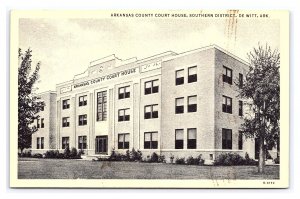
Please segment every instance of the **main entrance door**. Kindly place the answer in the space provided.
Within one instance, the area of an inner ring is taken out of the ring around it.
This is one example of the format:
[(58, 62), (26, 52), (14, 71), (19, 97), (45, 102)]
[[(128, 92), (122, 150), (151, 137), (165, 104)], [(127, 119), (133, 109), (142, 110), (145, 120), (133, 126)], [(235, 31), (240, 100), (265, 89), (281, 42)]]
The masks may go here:
[(95, 143), (95, 153), (98, 154), (107, 154), (107, 136), (96, 136)]

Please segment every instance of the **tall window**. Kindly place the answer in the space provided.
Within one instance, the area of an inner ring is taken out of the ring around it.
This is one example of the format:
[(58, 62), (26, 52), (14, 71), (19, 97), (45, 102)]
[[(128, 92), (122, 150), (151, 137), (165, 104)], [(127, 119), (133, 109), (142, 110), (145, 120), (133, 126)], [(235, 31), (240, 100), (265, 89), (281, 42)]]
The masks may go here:
[(238, 144), (238, 149), (241, 150), (243, 149), (243, 140), (242, 131), (239, 131)]
[(97, 121), (106, 121), (107, 117), (107, 91), (101, 91), (103, 92), (98, 92), (97, 95)]
[(175, 83), (177, 85), (185, 84), (184, 83), (184, 69), (180, 69), (182, 70), (177, 70), (175, 73), (176, 78)]
[(41, 128), (44, 128), (44, 118), (41, 118)]
[(130, 98), (130, 86), (125, 86), (127, 87), (120, 87), (119, 90), (119, 99)]
[(175, 129), (175, 149), (183, 149), (184, 147), (184, 130), (182, 129)]
[(40, 128), (40, 122), (39, 124), (40, 119), (37, 119), (37, 128)]
[(121, 121), (129, 121), (130, 119), (130, 112), (129, 114), (130, 109), (129, 108), (127, 109), (120, 109), (118, 112), (118, 119), (119, 123)]
[(232, 130), (230, 129), (224, 129), (223, 127), (222, 132), (222, 149), (232, 149)]
[(41, 149), (44, 149), (44, 137), (41, 137)]
[(119, 134), (118, 137), (118, 149), (129, 149), (129, 133), (122, 133), (124, 134)]
[(197, 96), (195, 95), (193, 96), (189, 96), (188, 99), (188, 112), (196, 112), (197, 110)]
[(69, 137), (62, 137), (62, 149), (70, 148), (69, 147)]
[(243, 101), (239, 101), (239, 116), (243, 116)]
[(243, 86), (243, 74), (239, 73), (239, 88), (242, 88)]
[(175, 113), (178, 114), (184, 113), (184, 98), (182, 97), (180, 98), (176, 98), (175, 101)]
[(87, 125), (87, 115), (85, 114), (83, 115), (79, 115), (79, 119), (78, 122), (79, 126)]
[(222, 111), (226, 113), (232, 113), (232, 98), (225, 96), (223, 96), (223, 98)]
[(84, 150), (82, 149), (87, 149), (87, 136), (78, 136), (78, 149)]
[(197, 129), (195, 128), (190, 128), (188, 129), (187, 130), (188, 135), (187, 140), (188, 138), (187, 143), (187, 148), (190, 149), (196, 149), (196, 145), (197, 133)]
[(232, 70), (224, 66), (223, 67), (223, 82), (225, 82), (232, 85)]
[(62, 120), (62, 127), (69, 127), (70, 125), (70, 118), (68, 117), (63, 117)]
[(70, 100), (68, 99), (64, 100), (62, 102), (62, 109), (69, 109), (70, 107)]
[(159, 80), (157, 79), (155, 80), (153, 80), (145, 82), (145, 92), (144, 90), (145, 95), (151, 94), (154, 93), (158, 93), (159, 91)]
[(158, 104), (154, 104), (156, 105), (149, 105), (145, 106), (144, 115), (144, 119), (158, 118)]
[(197, 66), (192, 66), (194, 67), (189, 67), (188, 70), (188, 83), (197, 82)]
[(145, 132), (144, 135), (144, 149), (157, 149), (158, 147), (158, 132)]
[(40, 137), (37, 137), (37, 147), (35, 148), (40, 149), (41, 148), (40, 143)]
[(79, 106), (86, 106), (87, 104), (87, 95), (83, 95), (85, 96), (80, 96), (79, 99)]

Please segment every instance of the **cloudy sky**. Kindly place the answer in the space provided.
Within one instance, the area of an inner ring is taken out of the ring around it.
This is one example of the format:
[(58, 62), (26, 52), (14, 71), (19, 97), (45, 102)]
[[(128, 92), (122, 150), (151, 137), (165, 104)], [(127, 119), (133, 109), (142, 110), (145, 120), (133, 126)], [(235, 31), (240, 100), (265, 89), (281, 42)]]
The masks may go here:
[(141, 18), (111, 19), (71, 19), (63, 18), (59, 19), (35, 18), (25, 18), (19, 20), (19, 47), (24, 50), (30, 47), (33, 52), (33, 62), (41, 61), (40, 79), (37, 85), (39, 92), (50, 90), (55, 90), (55, 84), (70, 80), (77, 74), (85, 71), (91, 61), (113, 54), (122, 59), (127, 59), (133, 57), (140, 59), (170, 50), (178, 53), (210, 45), (215, 44), (229, 51), (247, 61), (247, 54), (259, 42), (263, 44), (268, 43), (274, 48), (279, 48), (279, 21), (275, 20), (243, 19), (239, 19), (233, 24), (231, 20), (223, 18), (211, 19), (200, 18), (190, 19)]

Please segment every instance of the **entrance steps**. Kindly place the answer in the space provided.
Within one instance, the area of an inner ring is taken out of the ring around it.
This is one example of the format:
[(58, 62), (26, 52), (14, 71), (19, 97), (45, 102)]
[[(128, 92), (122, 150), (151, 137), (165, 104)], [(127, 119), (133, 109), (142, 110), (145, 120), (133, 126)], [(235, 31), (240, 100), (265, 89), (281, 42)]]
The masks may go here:
[(101, 159), (107, 159), (111, 156), (110, 155), (100, 154), (95, 154), (93, 155), (82, 155), (81, 157), (83, 160), (87, 160), (94, 161)]

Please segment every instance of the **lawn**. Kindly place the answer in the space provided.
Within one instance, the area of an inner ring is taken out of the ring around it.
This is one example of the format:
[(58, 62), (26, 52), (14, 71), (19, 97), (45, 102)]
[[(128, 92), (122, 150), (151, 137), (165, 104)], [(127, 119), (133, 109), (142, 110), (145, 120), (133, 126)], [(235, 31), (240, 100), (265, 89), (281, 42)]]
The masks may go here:
[(20, 158), (18, 162), (18, 178), (21, 179), (279, 179), (279, 166), (266, 166), (266, 170), (265, 174), (261, 175), (257, 173), (257, 166), (200, 166), (180, 165), (156, 163), (124, 162), (93, 161), (83, 160), (73, 160), (51, 159)]

